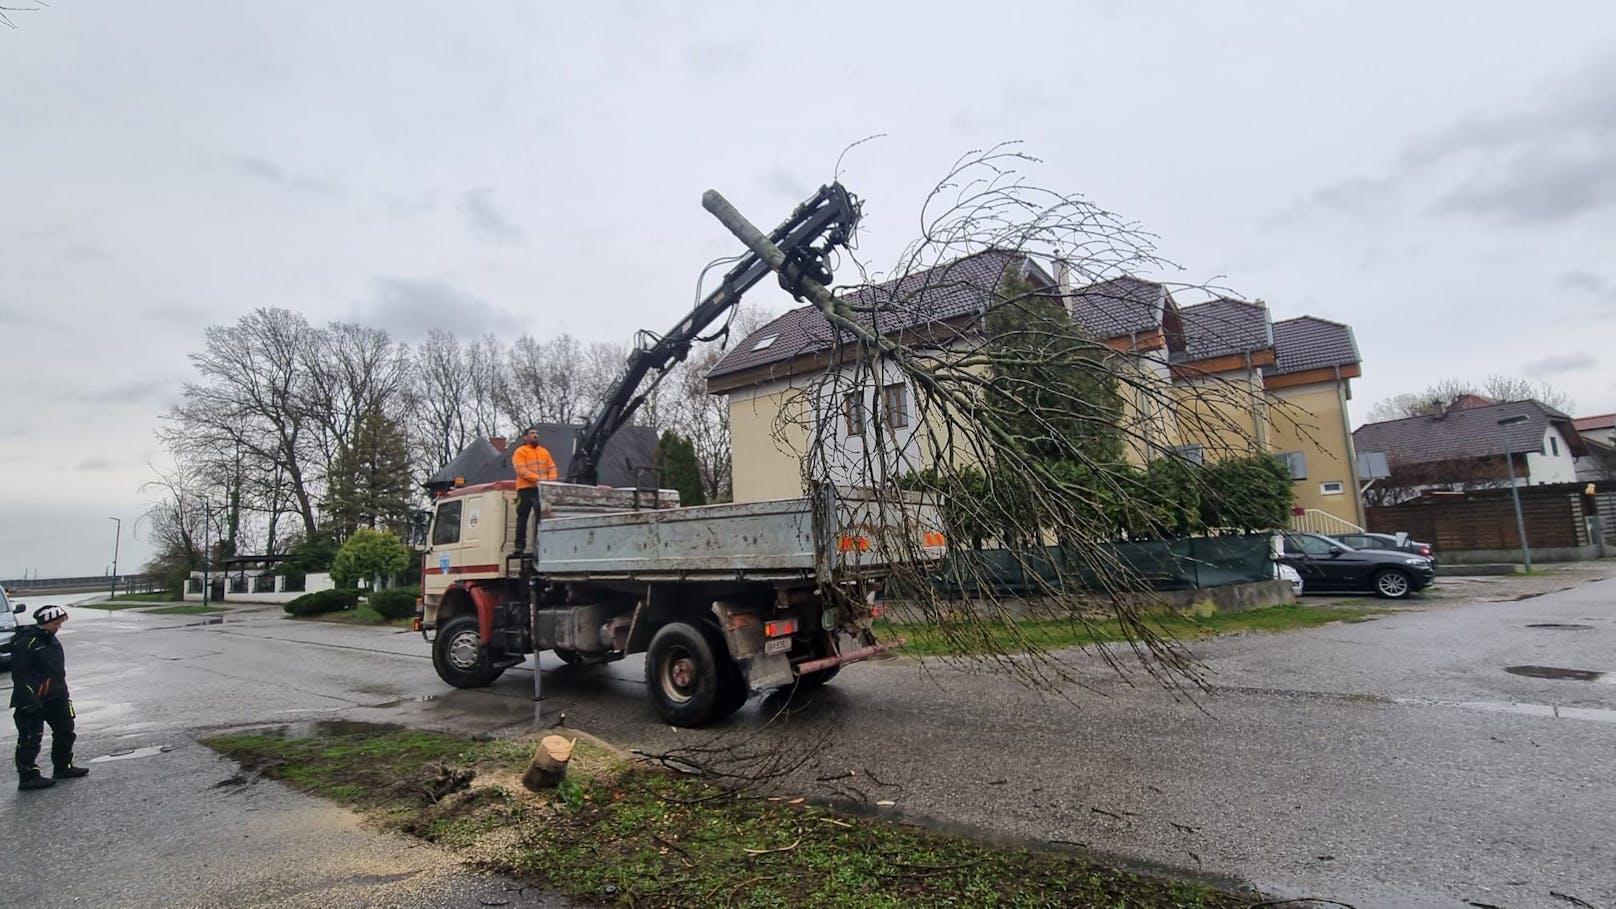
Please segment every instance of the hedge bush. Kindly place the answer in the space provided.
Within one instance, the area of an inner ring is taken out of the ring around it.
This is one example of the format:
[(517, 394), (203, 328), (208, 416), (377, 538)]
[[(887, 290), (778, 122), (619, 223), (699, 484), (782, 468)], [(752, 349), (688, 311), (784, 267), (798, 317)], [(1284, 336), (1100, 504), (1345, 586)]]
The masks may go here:
[(298, 597), (284, 604), (283, 609), (289, 614), (295, 616), (306, 616), (351, 609), (358, 603), (359, 591), (355, 589), (339, 588), (309, 593)]
[(367, 599), (367, 604), (387, 619), (401, 619), (414, 617), (419, 591), (414, 588), (390, 588), (371, 592)]

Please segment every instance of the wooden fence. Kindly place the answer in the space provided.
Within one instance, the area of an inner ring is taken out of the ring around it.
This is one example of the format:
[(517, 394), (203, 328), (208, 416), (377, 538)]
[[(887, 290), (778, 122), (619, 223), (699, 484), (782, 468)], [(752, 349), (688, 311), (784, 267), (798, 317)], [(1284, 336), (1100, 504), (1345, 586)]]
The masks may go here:
[[(1439, 553), (1478, 550), (1488, 551), (1518, 549), (1521, 543), (1509, 488), (1434, 495), (1416, 501), (1390, 506), (1371, 506), (1365, 510), (1368, 530), (1385, 533), (1408, 532), (1412, 538), (1432, 544)], [(1522, 515), (1531, 549), (1566, 549), (1590, 545), (1586, 519), (1593, 511), (1583, 494), (1584, 484), (1572, 483), (1519, 488)]]

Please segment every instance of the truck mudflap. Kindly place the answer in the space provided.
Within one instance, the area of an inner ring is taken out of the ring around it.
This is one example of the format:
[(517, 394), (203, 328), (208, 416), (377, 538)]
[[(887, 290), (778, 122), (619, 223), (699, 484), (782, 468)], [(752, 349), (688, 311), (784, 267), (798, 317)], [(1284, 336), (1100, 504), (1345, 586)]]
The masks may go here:
[(865, 660), (905, 645), (906, 639), (900, 637), (887, 642), (880, 643), (849, 652), (797, 664), (793, 667), (797, 675), (801, 676), (833, 667)]

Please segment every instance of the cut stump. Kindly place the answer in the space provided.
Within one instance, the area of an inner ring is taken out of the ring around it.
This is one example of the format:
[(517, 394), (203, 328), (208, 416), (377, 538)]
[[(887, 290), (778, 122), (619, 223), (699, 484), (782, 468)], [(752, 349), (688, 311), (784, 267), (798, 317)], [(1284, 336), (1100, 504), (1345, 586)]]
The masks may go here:
[(539, 746), (522, 777), (522, 784), (530, 790), (536, 791), (555, 787), (565, 778), (567, 767), (576, 741), (555, 735), (549, 735), (540, 740)]

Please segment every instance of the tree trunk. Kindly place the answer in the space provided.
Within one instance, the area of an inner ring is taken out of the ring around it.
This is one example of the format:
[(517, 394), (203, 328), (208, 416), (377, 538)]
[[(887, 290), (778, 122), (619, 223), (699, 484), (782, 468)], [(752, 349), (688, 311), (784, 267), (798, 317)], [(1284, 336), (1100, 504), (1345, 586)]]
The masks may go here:
[(533, 791), (555, 787), (565, 778), (567, 766), (576, 742), (554, 734), (543, 738), (522, 778), (523, 786)]

